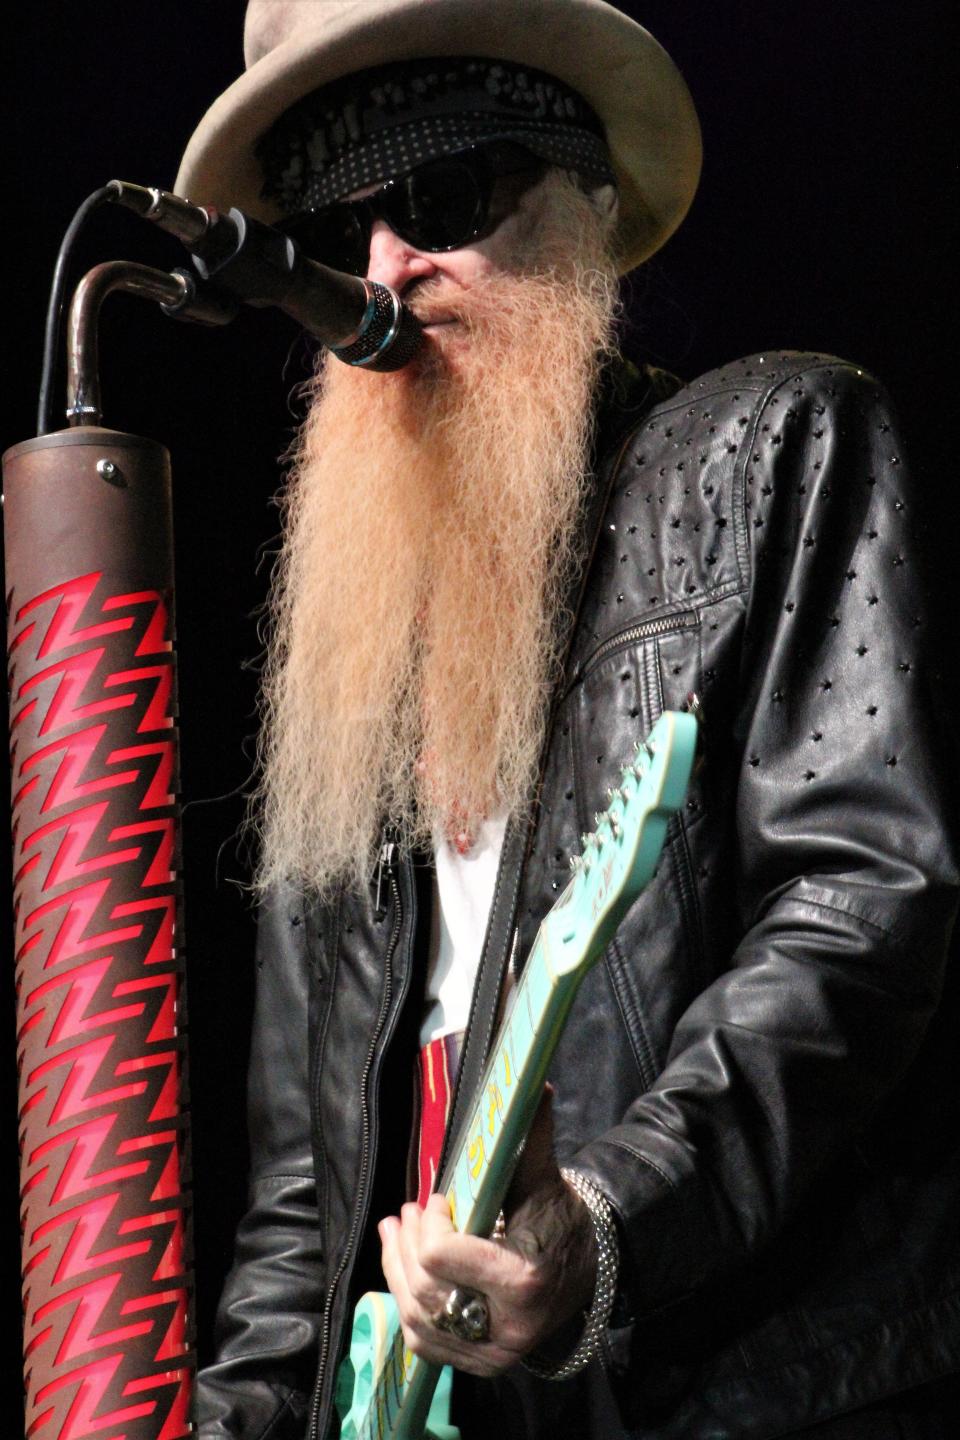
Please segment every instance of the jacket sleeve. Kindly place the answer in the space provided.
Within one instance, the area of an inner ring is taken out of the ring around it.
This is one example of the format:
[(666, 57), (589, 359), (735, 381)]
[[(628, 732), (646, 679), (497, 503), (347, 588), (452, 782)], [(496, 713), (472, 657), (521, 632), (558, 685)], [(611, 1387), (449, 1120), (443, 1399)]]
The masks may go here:
[(223, 1289), (216, 1322), (216, 1360), (198, 1376), (198, 1423), (202, 1440), (303, 1437), (316, 1366), (322, 1301), (320, 1270), (321, 1252), (310, 1129), (307, 963), (304, 944), (291, 944), (291, 934), (303, 937), (300, 903), (281, 893), (272, 895), (260, 913), (257, 947), (257, 985), (248, 1079), (248, 1105), (251, 1148), (248, 1207), (237, 1231), (234, 1262)]
[(740, 450), (738, 541), (747, 582), (737, 704), (730, 733), (711, 737), (737, 768), (733, 871), (739, 940), (727, 968), (689, 1005), (676, 1028), (664, 1070), (615, 1128), (580, 1150), (573, 1162), (609, 1196), (621, 1221), (636, 1313), (649, 1314), (746, 1265), (781, 1231), (833, 1159), (864, 1129), (911, 1062), (937, 1004), (955, 891), (938, 757), (936, 684), (923, 663), (925, 617), (914, 529), (918, 507), (886, 397), (869, 377), (837, 361), (773, 389), (760, 402)]

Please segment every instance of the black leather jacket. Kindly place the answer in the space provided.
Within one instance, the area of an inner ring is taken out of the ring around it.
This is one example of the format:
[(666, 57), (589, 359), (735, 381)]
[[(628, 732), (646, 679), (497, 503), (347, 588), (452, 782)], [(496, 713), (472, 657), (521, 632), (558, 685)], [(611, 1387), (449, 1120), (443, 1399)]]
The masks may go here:
[[(955, 980), (944, 991), (944, 955), (956, 893), (937, 757), (935, 685), (923, 659), (925, 623), (913, 538), (915, 499), (886, 397), (867, 375), (837, 360), (791, 354), (746, 359), (669, 395), (659, 377), (613, 386), (600, 420), (589, 563), (548, 743), (532, 835), (507, 834), (492, 943), (506, 953), (515, 924), (522, 958), (621, 762), (662, 712), (698, 693), (705, 713), (703, 762), (653, 881), (585, 982), (553, 1066), (559, 1155), (584, 1170), (614, 1202), (625, 1241), (623, 1294), (606, 1358), (625, 1422), (646, 1440), (772, 1438), (960, 1367)], [(262, 915), (250, 1077), (251, 1198), (220, 1307), (218, 1361), (201, 1377), (202, 1436), (327, 1436), (337, 1353), (359, 1290), (376, 1279), (364, 1240), (392, 1196), (383, 1158), (399, 1136), (419, 996), (422, 875), (403, 855), (382, 870), (379, 913), (373, 887), (322, 910), (293, 894), (275, 896)], [(576, 1383), (528, 1382), (536, 1397), (526, 1415), (565, 1413), (555, 1437), (588, 1434)]]

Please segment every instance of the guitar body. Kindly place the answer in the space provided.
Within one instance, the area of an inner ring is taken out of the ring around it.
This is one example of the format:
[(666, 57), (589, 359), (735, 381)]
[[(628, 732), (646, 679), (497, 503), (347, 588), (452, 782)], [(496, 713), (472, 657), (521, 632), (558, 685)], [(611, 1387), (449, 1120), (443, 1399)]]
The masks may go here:
[[(455, 1230), (474, 1235), (490, 1235), (511, 1179), (519, 1147), (523, 1144), (541, 1099), (550, 1061), (585, 972), (598, 960), (631, 903), (654, 875), (670, 817), (682, 805), (695, 754), (697, 725), (691, 713), (664, 712), (648, 738), (621, 769), (621, 783), (608, 793), (610, 803), (573, 865), (574, 875), (541, 925), (499, 1029), (474, 1104), (438, 1188), (447, 1200)], [(344, 1440), (461, 1440), (448, 1417), (452, 1371), (415, 1357), (405, 1346), (395, 1304), (391, 1296), (370, 1292), (356, 1307), (349, 1357), (338, 1376), (337, 1396)]]
[[(337, 1387), (337, 1406), (341, 1416), (341, 1440), (356, 1440), (370, 1408), (377, 1376), (384, 1368), (399, 1322), (395, 1299), (388, 1293), (366, 1292), (355, 1307), (350, 1347), (339, 1373)], [(447, 1365), (440, 1372), (424, 1428), (415, 1440), (461, 1440), (459, 1429), (449, 1421), (453, 1372)], [(407, 1440), (400, 1431), (396, 1431), (398, 1440)], [(383, 1434), (388, 1434), (384, 1422)]]

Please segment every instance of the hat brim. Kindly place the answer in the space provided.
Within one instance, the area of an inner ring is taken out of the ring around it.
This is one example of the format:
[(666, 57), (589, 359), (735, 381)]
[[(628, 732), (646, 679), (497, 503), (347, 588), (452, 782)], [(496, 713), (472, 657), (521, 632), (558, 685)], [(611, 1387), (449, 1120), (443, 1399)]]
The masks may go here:
[(617, 249), (622, 272), (644, 261), (674, 232), (689, 208), (701, 170), (701, 137), (695, 109), (684, 80), (664, 50), (643, 27), (601, 0), (381, 0), (306, 5), (300, 0), (296, 33), (265, 53), (213, 103), (189, 141), (174, 186), (176, 193), (224, 209), (234, 206), (270, 223), (281, 217), (275, 207), (261, 197), (262, 173), (254, 151), (255, 143), (291, 105), (313, 90), (357, 71), (398, 60), (448, 55), (474, 55), (529, 65), (553, 74), (580, 92), (603, 120), (620, 192)]

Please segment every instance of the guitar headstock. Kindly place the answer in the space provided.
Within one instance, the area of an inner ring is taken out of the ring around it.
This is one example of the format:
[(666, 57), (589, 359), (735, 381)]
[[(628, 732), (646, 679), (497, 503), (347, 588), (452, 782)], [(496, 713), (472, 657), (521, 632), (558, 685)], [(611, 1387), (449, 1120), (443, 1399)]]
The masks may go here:
[(693, 764), (698, 723), (690, 713), (667, 711), (661, 716), (645, 741), (638, 743), (632, 756), (621, 768), (619, 785), (607, 792), (608, 808), (595, 817), (595, 829), (582, 837), (582, 852), (571, 861), (574, 877), (545, 921), (553, 968), (567, 972), (592, 959), (606, 945), (627, 909), (653, 876), (669, 817), (682, 805)]

